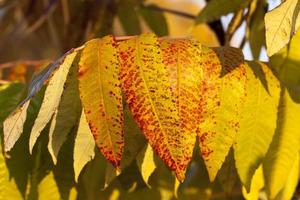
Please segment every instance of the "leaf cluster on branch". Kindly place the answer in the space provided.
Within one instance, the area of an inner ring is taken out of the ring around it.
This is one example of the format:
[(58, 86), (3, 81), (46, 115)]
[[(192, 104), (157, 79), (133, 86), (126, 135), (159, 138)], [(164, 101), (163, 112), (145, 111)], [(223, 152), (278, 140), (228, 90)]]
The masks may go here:
[[(10, 151), (22, 133), (31, 99), (45, 84), (46, 87), (42, 103), (30, 133), (29, 148), (31, 152), (43, 129), (50, 123), (48, 148), (55, 164), (60, 149), (72, 127), (79, 121), (79, 125), (74, 146), (74, 162), (75, 176), (78, 177), (81, 170), (87, 162), (93, 158), (95, 144), (103, 155), (120, 173), (122, 169), (122, 157), (124, 150), (124, 101), (128, 106), (135, 121), (147, 139), (149, 144), (140, 165), (142, 170), (143, 162), (151, 162), (152, 149), (176, 175), (179, 181), (184, 181), (187, 168), (191, 160), (195, 144), (199, 144), (201, 154), (212, 182), (215, 178), (231, 148), (233, 148), (235, 163), (240, 180), (249, 192), (257, 169), (262, 165), (268, 190), (272, 199), (280, 194), (288, 180), (288, 176), (278, 176), (279, 173), (290, 174), (287, 166), (292, 166), (300, 160), (288, 159), (297, 157), (299, 150), (299, 130), (295, 128), (300, 122), (300, 106), (292, 100), (289, 94), (266, 64), (259, 62), (245, 62), (241, 50), (230, 47), (209, 48), (192, 39), (157, 38), (154, 34), (143, 34), (139, 36), (120, 39), (109, 36), (89, 41), (82, 47), (71, 50), (55, 62), (50, 65), (34, 78), (28, 90), (28, 95), (11, 115), (4, 121), (4, 139), (5, 151)], [(147, 182), (149, 176), (149, 171), (145, 171), (144, 177)]]

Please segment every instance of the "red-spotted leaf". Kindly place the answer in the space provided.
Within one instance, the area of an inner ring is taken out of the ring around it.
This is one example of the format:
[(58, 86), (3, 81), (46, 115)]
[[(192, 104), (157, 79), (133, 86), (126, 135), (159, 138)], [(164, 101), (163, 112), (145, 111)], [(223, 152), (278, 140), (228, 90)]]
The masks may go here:
[(166, 164), (169, 167), (176, 173), (178, 180), (183, 181), (185, 176), (185, 172), (188, 164), (191, 159), (193, 149), (195, 142), (197, 125), (200, 120), (200, 85), (202, 77), (201, 58), (201, 46), (197, 41), (183, 40), (160, 40), (151, 34), (145, 34), (138, 37), (125, 41), (121, 42), (119, 48), (120, 54), (122, 87), (125, 94), (126, 100), (133, 115), (135, 120), (138, 124), (154, 150)]
[(97, 146), (105, 157), (116, 167), (119, 167), (124, 146), (123, 114), (121, 90), (119, 78), (119, 70), (116, 43), (111, 35), (100, 39), (91, 40), (87, 43), (82, 53), (79, 65), (79, 72), (78, 76), (79, 80), (79, 86), (80, 96), (87, 120), (88, 123), (93, 135)]

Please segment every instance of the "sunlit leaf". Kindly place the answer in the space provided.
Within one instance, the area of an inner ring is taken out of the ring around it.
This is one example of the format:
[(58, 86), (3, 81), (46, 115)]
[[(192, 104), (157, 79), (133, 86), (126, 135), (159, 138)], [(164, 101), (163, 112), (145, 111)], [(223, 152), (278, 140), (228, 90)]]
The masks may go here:
[(215, 48), (214, 50), (207, 48), (203, 48), (203, 60), (205, 80), (203, 82), (201, 86), (202, 99), (200, 103), (202, 104), (203, 121), (199, 125), (199, 131), (198, 135), (201, 154), (209, 174), (210, 180), (213, 181), (224, 160), (234, 142), (237, 133), (238, 133), (240, 126), (240, 111), (245, 98), (245, 83), (246, 79), (245, 75), (246, 71), (242, 54), (238, 49), (227, 47)]
[(273, 69), (275, 69), (279, 77), (279, 78), (287, 88), (291, 96), (295, 101), (300, 102), (300, 95), (299, 97), (300, 89), (300, 66), (299, 68), (300, 62), (300, 45), (299, 47), (300, 39), (300, 29), (292, 39), (287, 47), (281, 50), (281, 51), (270, 58), (270, 64)]
[(248, 62), (246, 69), (247, 82), (245, 88), (247, 95), (241, 109), (241, 120), (239, 124), (240, 128), (234, 147), (236, 164), (241, 181), (249, 192), (252, 177), (258, 167), (261, 163), (268, 149), (273, 137), (276, 128), (277, 110), (279, 101), (280, 89), (279, 82), (268, 67), (265, 64), (257, 62)]
[(64, 84), (64, 88), (59, 105), (53, 116), (50, 127), (49, 134), (49, 138), (48, 149), (53, 160), (54, 164), (56, 164), (59, 151), (62, 145), (65, 141), (67, 137), (72, 128), (76, 126), (76, 121), (77, 123), (80, 113), (81, 105), (79, 97), (78, 85), (77, 74), (78, 68), (77, 64), (78, 59), (76, 59), (71, 67), (65, 83)]
[[(2, 142), (2, 122), (3, 120), (17, 105), (19, 101), (21, 96), (21, 92), (24, 86), (21, 84), (11, 84), (7, 85), (4, 85), (0, 86), (0, 128), (1, 126), (0, 135), (0, 139)], [(9, 199), (16, 200), (22, 199), (21, 191), (17, 188), (16, 180), (15, 179), (11, 179), (9, 169), (6, 162), (5, 161), (5, 157), (3, 153), (3, 147), (1, 142), (0, 147), (0, 199), (3, 200)]]
[(118, 77), (120, 69), (118, 65), (118, 60), (116, 46), (116, 42), (113, 37), (108, 36), (101, 39), (93, 40), (87, 43), (82, 53), (79, 65), (79, 86), (80, 96), (88, 124), (93, 134), (97, 146), (102, 153), (118, 170), (120, 163), (124, 147), (124, 126), (122, 98), (120, 85), (120, 81)]
[(206, 24), (198, 24), (194, 26), (192, 30), (192, 36), (196, 39), (202, 44), (211, 47), (215, 47), (220, 46), (220, 44), (216, 35), (214, 31)]
[(293, 102), (293, 101), (287, 91), (283, 91), (281, 97), (278, 110), (279, 110), (278, 114), (277, 125), (276, 131), (274, 137), (267, 154), (263, 163), (263, 168), (265, 179), (265, 185), (270, 199), (274, 199), (278, 194), (284, 187), (287, 182), (290, 172), (294, 164), (299, 152), (300, 142), (300, 104)]
[(294, 193), (298, 184), (299, 178), (299, 153), (296, 157), (296, 160), (295, 158), (294, 163), (287, 178), (287, 180), (284, 187), (281, 192), (277, 195), (276, 200), (288, 200), (292, 199)]
[(64, 84), (66, 80), (68, 72), (77, 53), (76, 51), (67, 55), (63, 61), (61, 61), (60, 65), (57, 70), (50, 79), (46, 90), (42, 105), (40, 109), (39, 113), (36, 119), (31, 132), (29, 144), (29, 149), (31, 153), (33, 148), (33, 147), (42, 130), (43, 130), (48, 122), (49, 122), (58, 106), (64, 89)]
[(257, 168), (255, 172), (251, 181), (250, 191), (248, 193), (245, 187), (244, 186), (242, 190), (244, 198), (247, 200), (258, 200), (259, 198), (259, 194), (261, 190), (262, 190), (264, 186), (264, 183), (263, 170), (261, 165), (259, 168)]
[(29, 100), (22, 105), (9, 116), (4, 122), (4, 142), (5, 146), (4, 150), (7, 151), (9, 151), (14, 145), (21, 135), (23, 131), (23, 127), (27, 116), (27, 110), (30, 103), (30, 100)]
[[(19, 190), (18, 189), (14, 179), (10, 179), (9, 175), (9, 171), (5, 162), (4, 154), (0, 153), (0, 199), (3, 200), (9, 199), (13, 200), (17, 200), (22, 199), (22, 196)], [(0, 145), (0, 150), (2, 153), (2, 145)]]
[(38, 187), (38, 195), (39, 193), (38, 199), (43, 200), (55, 200), (60, 199), (60, 194), (56, 183), (55, 180), (54, 176), (52, 172), (51, 172), (46, 176), (45, 176), (39, 184)]
[(156, 167), (156, 165), (154, 161), (153, 151), (151, 146), (148, 143), (137, 156), (136, 161), (137, 159), (137, 164), (138, 166), (145, 183), (146, 183), (148, 187), (152, 187), (148, 184), (149, 178), (154, 171)]
[(95, 154), (94, 149), (95, 151), (95, 142), (93, 138), (92, 134), (89, 128), (84, 112), (82, 112), (79, 123), (79, 125), (77, 133), (75, 140), (74, 149), (74, 153), (73, 158), (74, 156), (74, 162), (73, 166), (74, 166), (75, 179), (77, 182), (81, 171), (86, 164), (91, 160), (94, 158)]
[(279, 6), (269, 12), (265, 16), (266, 38), (267, 52), (270, 57), (277, 52), (287, 44), (291, 38), (296, 32), (300, 24), (300, 17), (299, 13), (300, 9), (299, 0), (286, 0)]
[(194, 91), (199, 90), (199, 85), (202, 77), (200, 63), (201, 59), (200, 56), (201, 45), (195, 41), (184, 40), (175, 42), (171, 40), (158, 40), (153, 34), (146, 34), (120, 43), (121, 72), (122, 86), (127, 102), (135, 120), (139, 125), (154, 150), (168, 166), (175, 172), (178, 179), (183, 182), (185, 172), (192, 155), (196, 134), (197, 121), (200, 120), (200, 94)]

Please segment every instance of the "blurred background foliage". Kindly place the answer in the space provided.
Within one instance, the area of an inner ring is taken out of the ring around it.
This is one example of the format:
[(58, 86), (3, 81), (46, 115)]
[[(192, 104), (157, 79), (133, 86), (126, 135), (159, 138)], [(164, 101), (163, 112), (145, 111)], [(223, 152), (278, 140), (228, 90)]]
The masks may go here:
[[(269, 60), (265, 55), (265, 42), (264, 15), (269, 9), (281, 1), (271, 0), (237, 0), (233, 1), (225, 0), (215, 1), (167, 0), (0, 0), (0, 130), (1, 144), (3, 143), (2, 122), (17, 105), (25, 94), (26, 90), (26, 85), (34, 75), (50, 62), (70, 49), (81, 45), (88, 40), (110, 34), (119, 36), (134, 35), (146, 32), (154, 32), (159, 36), (182, 37), (195, 37), (204, 44), (210, 46), (230, 45), (244, 49), (245, 58)], [(97, 151), (95, 158), (86, 165), (77, 182), (74, 180), (72, 151), (74, 143), (74, 138), (78, 127), (73, 127), (59, 154), (57, 166), (53, 164), (47, 148), (48, 139), (45, 133), (39, 140), (31, 156), (28, 151), (28, 145), (30, 129), (38, 111), (43, 95), (43, 90), (31, 102), (29, 110), (29, 116), (25, 124), (25, 130), (12, 151), (8, 154), (0, 153), (0, 199), (80, 199), (84, 200), (103, 199), (177, 199), (258, 199), (266, 199), (266, 194), (262, 192), (256, 194), (246, 195), (243, 190), (236, 171), (232, 151), (228, 156), (215, 182), (210, 183), (203, 161), (199, 156), (195, 156), (188, 170), (186, 180), (179, 187), (172, 172), (166, 168), (160, 159), (155, 158), (156, 168), (149, 180), (150, 187), (144, 183), (137, 165), (136, 158), (146, 147), (145, 139), (127, 111), (126, 115), (126, 130), (124, 161), (122, 174), (116, 177), (111, 167)], [(294, 99), (299, 100), (300, 64), (299, 30), (289, 45), (270, 58), (271, 67), (278, 73), (278, 77), (286, 84)], [(293, 198), (300, 198), (298, 190)], [(206, 4), (211, 6), (202, 10)]]

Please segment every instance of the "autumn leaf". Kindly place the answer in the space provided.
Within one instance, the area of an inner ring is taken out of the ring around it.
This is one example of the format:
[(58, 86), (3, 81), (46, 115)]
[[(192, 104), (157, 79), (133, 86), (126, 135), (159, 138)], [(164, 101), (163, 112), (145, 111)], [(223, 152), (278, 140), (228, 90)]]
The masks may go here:
[(267, 152), (275, 132), (276, 126), (280, 89), (279, 82), (270, 69), (265, 64), (258, 62), (247, 62), (246, 69), (247, 82), (245, 86), (245, 89), (248, 95), (244, 102), (240, 112), (241, 112), (240, 128), (234, 146), (236, 165), (241, 181), (247, 190), (249, 191), (252, 178), (256, 170), (263, 160)]
[(38, 115), (33, 126), (30, 136), (29, 147), (30, 153), (32, 153), (32, 150), (35, 143), (41, 132), (45, 127), (48, 122), (49, 122), (58, 106), (61, 98), (61, 96), (64, 90), (64, 84), (66, 80), (68, 72), (77, 53), (75, 50), (73, 53), (67, 54), (65, 58), (59, 63), (59, 66), (57, 70), (50, 79), (47, 87), (45, 93), (43, 101)]
[(50, 125), (49, 136), (48, 149), (54, 163), (56, 164), (59, 151), (61, 147), (66, 140), (67, 136), (70, 132), (76, 125), (80, 116), (81, 104), (79, 96), (78, 83), (77, 76), (79, 56), (76, 57), (71, 67), (66, 80), (64, 84), (64, 90), (61, 97), (58, 108), (56, 109), (54, 114)]
[(27, 110), (30, 103), (30, 100), (29, 100), (22, 105), (9, 116), (4, 122), (4, 137), (5, 151), (9, 151), (14, 145), (21, 135), (23, 131), (24, 124), (27, 116)]
[(113, 37), (108, 36), (101, 39), (97, 39), (89, 41), (82, 52), (79, 67), (79, 74), (78, 72), (80, 97), (88, 123), (95, 140), (97, 146), (104, 156), (119, 170), (120, 163), (124, 147), (124, 123), (122, 99), (119, 76), (118, 56), (116, 47), (117, 45)]
[(202, 48), (203, 58), (204, 79), (201, 85), (201, 90), (202, 98), (201, 102), (202, 106), (203, 121), (199, 125), (198, 137), (202, 157), (206, 165), (209, 175), (210, 181), (214, 180), (225, 159), (225, 158), (234, 142), (240, 126), (240, 113), (241, 107), (245, 99), (245, 83), (246, 79), (245, 74), (246, 71), (242, 54), (238, 49), (226, 47), (212, 49), (208, 48)]
[(144, 181), (149, 188), (151, 188), (148, 182), (151, 175), (154, 171), (156, 169), (156, 165), (154, 159), (154, 153), (151, 146), (148, 143), (141, 151), (137, 156), (136, 161), (139, 168)]
[(276, 199), (277, 200), (289, 200), (293, 198), (293, 194), (294, 194), (298, 184), (299, 176), (299, 155), (297, 155), (295, 161), (294, 159), (294, 163), (291, 168), (284, 187), (277, 196)]
[(201, 78), (200, 55), (201, 45), (195, 41), (184, 40), (177, 43), (172, 40), (158, 40), (153, 34), (145, 34), (138, 37), (125, 41), (121, 42), (119, 47), (121, 64), (121, 74), (122, 86), (125, 96), (127, 102), (135, 120), (137, 122), (154, 150), (169, 167), (176, 173), (178, 180), (183, 181), (185, 172), (188, 164), (191, 158), (196, 136), (197, 121), (200, 120), (200, 94), (196, 92), (199, 88)]
[(94, 150), (95, 146), (95, 142), (93, 138), (87, 122), (86, 119), (84, 112), (82, 112), (79, 123), (79, 125), (75, 140), (74, 147), (74, 151), (73, 155), (74, 161), (73, 165), (74, 169), (75, 179), (77, 182), (81, 171), (86, 164), (94, 158), (95, 154)]
[(245, 187), (242, 188), (242, 192), (245, 199), (248, 200), (254, 200), (259, 199), (259, 195), (261, 190), (262, 190), (264, 186), (264, 182), (263, 171), (262, 166), (259, 166), (256, 170), (251, 181), (251, 184), (249, 192), (248, 193)]
[(297, 157), (299, 152), (300, 142), (300, 105), (292, 100), (289, 94), (285, 89), (281, 93), (280, 104), (279, 102), (277, 125), (276, 131), (271, 144), (268, 151), (263, 163), (263, 169), (265, 180), (265, 186), (270, 199), (274, 199), (284, 187), (287, 182), (290, 172)]
[(299, 13), (300, 9), (300, 4), (298, 0), (286, 0), (279, 6), (269, 12), (265, 16), (266, 38), (267, 52), (270, 57), (277, 52), (287, 44), (292, 37), (296, 32), (300, 24), (300, 17)]

